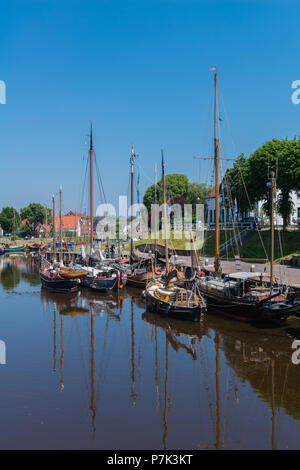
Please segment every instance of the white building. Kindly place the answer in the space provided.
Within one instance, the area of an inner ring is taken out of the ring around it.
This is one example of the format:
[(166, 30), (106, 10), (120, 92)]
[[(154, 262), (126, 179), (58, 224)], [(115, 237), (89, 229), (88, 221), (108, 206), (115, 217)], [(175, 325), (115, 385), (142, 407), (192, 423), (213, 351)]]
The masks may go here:
[[(233, 219), (235, 223), (245, 223), (250, 217), (257, 217), (262, 220), (266, 217), (263, 210), (264, 201), (259, 201), (259, 202), (252, 212), (246, 211), (242, 216), (238, 214), (236, 200), (230, 200), (230, 195), (226, 195), (221, 182), (219, 192), (219, 222), (221, 226), (224, 225), (231, 226)], [(216, 201), (215, 196), (215, 189), (205, 198), (206, 213), (205, 222), (209, 227), (214, 228), (216, 215), (215, 206)], [(290, 217), (289, 225), (293, 225), (296, 226), (298, 221), (300, 221), (300, 190), (291, 192), (291, 197), (293, 204), (293, 212)], [(282, 217), (278, 214), (276, 214), (275, 221), (275, 225), (283, 225)], [(277, 191), (276, 200), (279, 196), (281, 191)]]
[[(290, 195), (293, 205), (293, 211), (291, 215), (290, 214), (289, 224), (287, 225), (297, 225), (300, 220), (300, 190), (296, 191), (292, 191)], [(258, 206), (258, 216), (262, 217), (264, 216), (263, 209), (263, 205), (265, 201), (259, 201)], [(277, 213), (276, 212), (275, 221), (275, 225), (279, 225), (279, 226), (283, 225), (283, 220), (281, 216)], [(280, 190), (278, 190), (276, 194), (276, 198), (275, 201), (278, 200), (280, 194)]]

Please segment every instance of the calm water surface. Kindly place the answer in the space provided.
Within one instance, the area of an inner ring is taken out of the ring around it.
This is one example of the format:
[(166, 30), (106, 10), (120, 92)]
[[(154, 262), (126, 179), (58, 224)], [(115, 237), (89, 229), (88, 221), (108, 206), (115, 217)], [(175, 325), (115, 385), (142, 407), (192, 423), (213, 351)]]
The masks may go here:
[(300, 365), (294, 365), (291, 360), (293, 339), (300, 338), (300, 318), (293, 318), (280, 328), (264, 328), (207, 315), (201, 324), (166, 320), (146, 312), (139, 291), (126, 288), (119, 295), (105, 295), (86, 290), (71, 294), (55, 294), (41, 288), (39, 275), (30, 258), (12, 256), (0, 258), (0, 339), (6, 343), (6, 365), (0, 365), (0, 448), (45, 449), (50, 448), (61, 449), (247, 449), (300, 449)]

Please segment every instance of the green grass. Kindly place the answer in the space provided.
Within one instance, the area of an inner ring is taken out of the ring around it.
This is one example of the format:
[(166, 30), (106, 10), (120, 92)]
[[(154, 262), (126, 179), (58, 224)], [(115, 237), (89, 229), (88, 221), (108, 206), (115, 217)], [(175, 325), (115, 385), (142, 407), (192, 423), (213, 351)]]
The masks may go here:
[[(270, 230), (265, 230), (256, 233), (240, 247), (240, 258), (265, 259), (270, 256)], [(291, 257), (295, 254), (300, 254), (300, 231), (281, 231), (275, 231), (274, 238), (274, 256), (275, 260), (284, 257)], [(215, 254), (215, 231), (205, 231), (205, 238), (203, 247), (200, 251), (200, 255), (211, 257)], [(168, 242), (168, 247), (180, 250), (186, 249), (186, 244), (189, 240), (186, 239), (178, 240), (174, 238), (174, 232), (171, 231), (171, 238)], [(234, 236), (233, 231), (229, 230), (227, 231), (220, 231), (220, 245)], [(148, 238), (134, 243), (134, 247), (148, 243), (154, 244), (154, 240)], [(162, 231), (160, 231), (157, 243), (164, 246)], [(125, 243), (123, 248), (128, 249), (130, 248), (130, 243)], [(233, 257), (234, 253), (229, 250), (228, 253), (228, 257)], [(281, 242), (281, 246), (280, 248), (279, 235)], [(227, 258), (227, 254), (222, 256)], [(263, 246), (265, 247), (266, 253), (265, 252)]]
[[(290, 257), (294, 254), (300, 254), (300, 232), (296, 231), (275, 231), (274, 236), (274, 260), (289, 256)], [(260, 236), (256, 232), (254, 236), (244, 243), (240, 250), (240, 254), (242, 258), (267, 258), (263, 248), (263, 244), (269, 258), (270, 256), (270, 230), (265, 230), (260, 232)], [(280, 244), (280, 239), (281, 241), (281, 247)]]
[[(215, 250), (215, 231), (205, 231), (204, 236), (204, 245), (200, 251), (201, 255), (206, 256), (214, 256)], [(181, 232), (176, 232), (170, 231), (170, 240), (168, 240), (168, 244), (169, 248), (173, 248), (176, 250), (181, 250), (190, 249), (189, 244), (189, 238), (185, 238), (182, 235), (182, 239), (175, 239), (176, 235), (181, 234)], [(233, 237), (233, 231), (230, 230), (226, 231), (220, 231), (220, 245)], [(154, 244), (154, 239), (148, 238), (134, 243), (134, 247), (145, 244)], [(160, 229), (159, 233), (159, 237), (156, 243), (164, 247), (165, 243), (163, 237), (163, 233)], [(130, 242), (123, 245), (126, 249), (130, 247)]]

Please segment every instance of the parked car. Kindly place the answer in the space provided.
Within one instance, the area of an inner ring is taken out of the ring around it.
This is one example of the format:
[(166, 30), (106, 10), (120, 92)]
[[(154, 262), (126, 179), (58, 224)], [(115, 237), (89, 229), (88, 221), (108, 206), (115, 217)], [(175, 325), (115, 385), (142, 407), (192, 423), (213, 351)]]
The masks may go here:
[(241, 222), (241, 227), (243, 228), (247, 228), (247, 227), (260, 230), (262, 228), (262, 224), (261, 220), (255, 217), (248, 217)]

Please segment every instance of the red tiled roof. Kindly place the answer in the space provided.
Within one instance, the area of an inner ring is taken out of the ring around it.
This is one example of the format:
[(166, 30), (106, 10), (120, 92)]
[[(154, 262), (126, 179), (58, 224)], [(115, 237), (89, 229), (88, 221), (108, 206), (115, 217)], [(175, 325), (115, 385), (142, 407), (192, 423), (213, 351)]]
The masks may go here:
[[(73, 216), (69, 215), (65, 215), (67, 216), (62, 216), (62, 226), (63, 230), (76, 230), (78, 226), (78, 217)], [(60, 218), (59, 216), (55, 216), (55, 225), (56, 231), (60, 226)]]
[(215, 190), (214, 188), (205, 198), (206, 199), (210, 198), (214, 198), (216, 197)]

